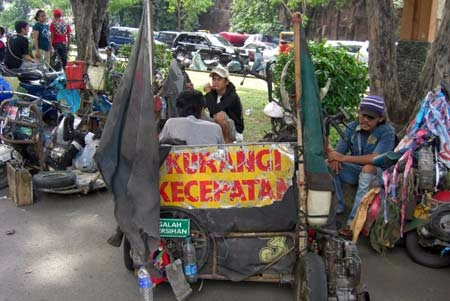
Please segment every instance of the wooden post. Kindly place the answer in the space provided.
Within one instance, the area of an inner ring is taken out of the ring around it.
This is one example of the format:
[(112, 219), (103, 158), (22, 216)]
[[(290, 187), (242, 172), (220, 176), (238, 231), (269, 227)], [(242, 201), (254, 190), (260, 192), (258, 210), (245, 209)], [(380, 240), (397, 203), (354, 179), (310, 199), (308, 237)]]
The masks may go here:
[[(303, 135), (300, 110), (301, 110), (299, 99), (300, 101), (302, 94), (301, 64), (301, 40), (300, 31), (302, 18), (300, 12), (293, 13), (292, 21), (294, 32), (295, 70), (296, 95), (297, 99), (297, 137), (299, 146), (303, 146)], [(306, 212), (307, 193), (305, 179), (305, 174), (303, 160), (303, 151), (299, 157), (298, 176), (298, 184), (299, 212), (300, 210), (299, 222), (302, 226), (307, 224), (305, 212)], [(307, 252), (307, 232), (304, 227), (300, 227), (299, 240), (299, 252), (301, 256)]]
[(436, 33), (437, 11), (439, 4), (439, 0), (405, 0), (402, 15), (402, 22), (400, 36), (400, 40), (407, 40), (431, 42), (433, 41)]

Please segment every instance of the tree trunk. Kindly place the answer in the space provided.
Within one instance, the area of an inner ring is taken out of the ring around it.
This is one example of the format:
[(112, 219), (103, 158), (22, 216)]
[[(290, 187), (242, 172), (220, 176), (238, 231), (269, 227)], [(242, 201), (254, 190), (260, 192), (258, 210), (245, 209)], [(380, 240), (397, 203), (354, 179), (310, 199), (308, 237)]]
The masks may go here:
[(367, 0), (367, 10), (369, 18), (369, 38), (370, 42), (369, 51), (370, 94), (380, 96), (384, 98), (387, 106), (387, 116), (397, 129), (402, 126), (403, 121), (401, 116), (405, 114), (396, 114), (396, 112), (405, 112), (407, 108), (407, 103), (401, 102), (397, 75), (395, 36), (394, 30), (396, 23), (395, 19), (396, 17), (392, 0)]
[(87, 61), (92, 63), (101, 60), (97, 50), (97, 46), (100, 39), (101, 26), (106, 15), (106, 11), (109, 0), (70, 0), (74, 17), (74, 21), (76, 30), (77, 44), (77, 59)]
[(430, 49), (418, 81), (408, 100), (408, 109), (405, 113), (405, 116), (415, 116), (420, 106), (421, 101), (425, 96), (427, 92), (435, 88), (439, 84), (443, 77), (443, 73), (448, 72), (450, 67), (450, 47), (449, 49), (450, 41), (450, 0), (447, 0), (443, 12), (442, 20), (439, 29)]

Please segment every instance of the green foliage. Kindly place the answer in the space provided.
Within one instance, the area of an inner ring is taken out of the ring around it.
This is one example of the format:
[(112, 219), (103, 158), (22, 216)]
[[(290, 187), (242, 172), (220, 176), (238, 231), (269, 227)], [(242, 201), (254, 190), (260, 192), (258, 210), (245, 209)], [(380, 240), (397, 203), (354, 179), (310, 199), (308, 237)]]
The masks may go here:
[(191, 31), (198, 27), (198, 16), (203, 13), (207, 12), (208, 8), (214, 5), (214, 2), (211, 0), (166, 0), (168, 5), (167, 13), (175, 13), (180, 16), (180, 20), (178, 20), (182, 26), (182, 28), (177, 28), (180, 30)]
[(154, 3), (155, 7), (154, 12), (155, 19), (154, 17), (154, 30), (156, 31), (169, 30), (175, 30), (177, 27), (177, 19), (175, 15), (176, 14), (169, 14), (167, 13), (168, 9), (168, 3), (164, 0), (155, 0)]
[[(331, 83), (330, 88), (326, 96), (322, 101), (322, 106), (329, 114), (334, 114), (339, 106), (346, 108), (350, 112), (354, 112), (363, 94), (366, 90), (369, 84), (367, 67), (352, 56), (346, 53), (344, 49), (325, 46), (324, 42), (320, 43), (309, 42), (308, 46), (314, 65), (319, 87), (324, 87), (328, 79), (331, 78)], [(280, 97), (279, 86), (280, 88), (280, 77), (283, 69), (287, 61), (293, 58), (295, 52), (291, 51), (288, 56), (283, 54), (279, 56), (275, 65), (274, 75), (275, 93), (276, 97)], [(287, 90), (295, 80), (294, 66), (291, 62), (286, 82)]]
[[(154, 64), (155, 64), (154, 68), (160, 71), (163, 76), (167, 75), (170, 63), (173, 57), (171, 52), (167, 45), (163, 44), (153, 44), (153, 54)], [(124, 45), (120, 48), (118, 56), (120, 57), (127, 58), (127, 60), (131, 55), (132, 50), (134, 45), (129, 45)], [(119, 61), (116, 65), (115, 71), (123, 73), (126, 67), (128, 60), (123, 61)]]
[(54, 8), (59, 8), (63, 10), (66, 15), (71, 13), (71, 5), (69, 0), (16, 0), (14, 1), (3, 1), (11, 4), (5, 10), (1, 12), (0, 17), (0, 24), (5, 27), (9, 30), (14, 30), (14, 22), (20, 20), (24, 20), (30, 23), (31, 26), (36, 21), (32, 18), (35, 16), (31, 14), (38, 9), (42, 9), (46, 11), (49, 18), (53, 17), (51, 13)]
[(230, 19), (231, 31), (242, 31), (250, 33), (260, 33), (276, 35), (285, 29), (283, 25), (280, 23), (278, 14), (281, 5), (281, 1), (265, 0), (234, 0), (232, 4), (232, 14)]

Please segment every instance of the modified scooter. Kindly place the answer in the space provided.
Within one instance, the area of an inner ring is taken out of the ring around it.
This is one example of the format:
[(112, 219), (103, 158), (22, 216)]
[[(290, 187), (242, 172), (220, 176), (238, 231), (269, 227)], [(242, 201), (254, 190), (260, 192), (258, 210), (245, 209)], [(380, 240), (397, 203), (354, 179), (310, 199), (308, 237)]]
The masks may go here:
[(377, 250), (394, 246), (396, 241), (403, 235), (407, 252), (414, 261), (422, 265), (434, 268), (450, 266), (450, 257), (448, 253), (450, 246), (450, 155), (448, 149), (450, 126), (449, 114), (450, 110), (449, 99), (450, 86), (448, 81), (445, 77), (439, 88), (428, 93), (421, 105), (419, 113), (407, 129), (405, 137), (400, 141), (394, 152), (383, 154), (374, 159), (374, 165), (385, 168), (392, 166), (384, 172), (383, 197), (377, 196), (368, 204), (367, 217), (361, 232), (365, 235), (369, 235), (373, 247)]

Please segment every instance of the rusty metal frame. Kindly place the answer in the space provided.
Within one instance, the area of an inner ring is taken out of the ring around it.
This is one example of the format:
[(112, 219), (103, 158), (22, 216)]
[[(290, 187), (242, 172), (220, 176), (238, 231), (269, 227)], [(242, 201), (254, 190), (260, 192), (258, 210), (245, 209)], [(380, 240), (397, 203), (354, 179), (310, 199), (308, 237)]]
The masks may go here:
[[(7, 123), (11, 123), (16, 124), (22, 126), (29, 127), (33, 129), (39, 129), (39, 124), (43, 124), (41, 112), (35, 103), (31, 102), (24, 101), (18, 100), (4, 100), (0, 105), (0, 111), (4, 110), (6, 106), (13, 102), (23, 107), (29, 107), (38, 117), (38, 124), (27, 122), (15, 120), (8, 117), (0, 117), (0, 121)], [(43, 141), (41, 136), (39, 132), (29, 140), (19, 140), (9, 139), (1, 134), (0, 135), (1, 140), (8, 144), (23, 145), (31, 144), (35, 145), (38, 157), (40, 169), (44, 170), (46, 166), (44, 157), (43, 148)]]
[[(298, 240), (298, 234), (294, 231), (290, 232), (230, 232), (220, 235), (213, 234), (211, 238), (212, 242), (212, 258), (211, 267), (212, 273), (208, 274), (199, 274), (197, 278), (208, 280), (229, 280), (228, 278), (217, 273), (217, 246), (216, 239), (237, 238), (245, 238), (272, 237), (279, 236), (290, 237), (294, 243), (293, 247), (292, 247), (269, 264), (264, 268), (268, 268), (277, 262), (282, 258), (291, 252), (295, 252), (299, 249), (297, 248)], [(285, 275), (279, 274), (264, 274), (264, 270), (262, 270), (261, 274), (244, 279), (243, 281), (271, 283), (292, 284), (295, 278), (294, 274)]]

